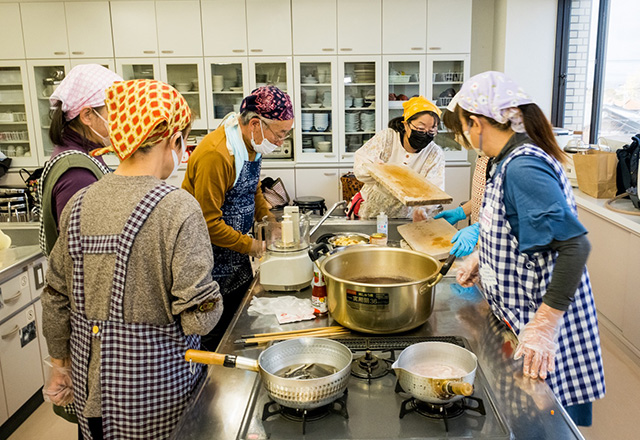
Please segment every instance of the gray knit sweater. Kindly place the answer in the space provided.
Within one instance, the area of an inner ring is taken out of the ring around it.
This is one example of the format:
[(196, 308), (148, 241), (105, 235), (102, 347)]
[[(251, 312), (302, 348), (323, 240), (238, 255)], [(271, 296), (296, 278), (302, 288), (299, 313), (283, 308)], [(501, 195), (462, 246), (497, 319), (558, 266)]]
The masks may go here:
[[(165, 196), (152, 212), (135, 239), (128, 264), (123, 307), (125, 322), (165, 325), (179, 319), (185, 334), (206, 334), (213, 329), (222, 312), (222, 301), (217, 283), (212, 280), (213, 258), (206, 224), (197, 201), (184, 190), (176, 190)], [(132, 211), (145, 194), (162, 181), (152, 176), (124, 176), (109, 174), (91, 186), (84, 197), (81, 218), (81, 235), (104, 235), (119, 234)], [(76, 308), (72, 298), (72, 261), (68, 252), (67, 233), (71, 208), (77, 195), (68, 203), (60, 218), (60, 235), (50, 255), (46, 283), (59, 294), (48, 291), (42, 294), (43, 314), (43, 330), (51, 357), (63, 359), (69, 357), (70, 311)], [(115, 254), (86, 254), (84, 258), (84, 276), (87, 319), (107, 320), (115, 260)], [(101, 417), (99, 371), (100, 343), (92, 345), (88, 385), (89, 394), (84, 417)], [(197, 312), (196, 305), (218, 298), (217, 307), (208, 312)]]

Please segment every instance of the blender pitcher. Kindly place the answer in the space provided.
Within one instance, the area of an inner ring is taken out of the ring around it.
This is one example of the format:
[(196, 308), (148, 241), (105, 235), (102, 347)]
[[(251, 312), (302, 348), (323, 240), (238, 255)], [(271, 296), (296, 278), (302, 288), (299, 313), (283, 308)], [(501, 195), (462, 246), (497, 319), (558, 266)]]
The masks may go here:
[(257, 225), (258, 240), (265, 240), (266, 251), (260, 262), (260, 283), (266, 291), (298, 291), (308, 287), (313, 277), (313, 264), (308, 256), (310, 223), (307, 214), (300, 214), (298, 206), (286, 206), (281, 222), (274, 219), (265, 219)]

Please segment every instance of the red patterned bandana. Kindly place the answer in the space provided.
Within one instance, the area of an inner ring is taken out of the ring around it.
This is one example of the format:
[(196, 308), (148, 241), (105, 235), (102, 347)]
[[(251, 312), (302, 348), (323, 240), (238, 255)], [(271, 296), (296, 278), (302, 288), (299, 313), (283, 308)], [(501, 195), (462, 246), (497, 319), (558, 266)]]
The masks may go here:
[(250, 95), (246, 96), (242, 102), (239, 112), (248, 111), (252, 111), (267, 119), (274, 120), (290, 120), (294, 118), (292, 103), (289, 95), (278, 88), (273, 86), (263, 86), (252, 91)]
[(183, 96), (176, 90), (168, 84), (155, 80), (131, 80), (115, 84), (106, 90), (106, 96), (105, 103), (108, 109), (109, 136), (113, 146), (92, 151), (91, 154), (95, 156), (114, 151), (122, 161), (131, 156), (138, 148), (153, 145), (187, 127), (191, 120), (191, 111)]

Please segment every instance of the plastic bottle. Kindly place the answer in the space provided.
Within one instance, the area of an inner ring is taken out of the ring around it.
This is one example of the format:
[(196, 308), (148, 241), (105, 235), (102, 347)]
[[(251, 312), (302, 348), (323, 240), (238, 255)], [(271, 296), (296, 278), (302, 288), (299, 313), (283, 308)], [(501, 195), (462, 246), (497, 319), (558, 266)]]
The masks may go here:
[(379, 212), (381, 213), (377, 216), (377, 232), (380, 233), (384, 234), (388, 236), (388, 219), (387, 215), (383, 212)]
[(327, 302), (327, 297), (326, 286), (324, 281), (324, 277), (316, 265), (314, 265), (314, 276), (312, 282), (312, 293), (311, 302), (314, 309), (314, 314), (320, 316), (325, 315), (328, 311)]

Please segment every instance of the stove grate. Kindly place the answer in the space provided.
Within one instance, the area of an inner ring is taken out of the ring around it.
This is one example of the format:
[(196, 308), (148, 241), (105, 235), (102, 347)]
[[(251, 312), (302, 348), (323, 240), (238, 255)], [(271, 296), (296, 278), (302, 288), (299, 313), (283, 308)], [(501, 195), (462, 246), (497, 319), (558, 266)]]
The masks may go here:
[(431, 336), (427, 337), (419, 336), (399, 336), (397, 337), (362, 337), (340, 338), (335, 339), (346, 346), (353, 351), (372, 350), (401, 350), (419, 342), (426, 342), (430, 341), (443, 342), (447, 342), (467, 348), (463, 338), (455, 336)]

